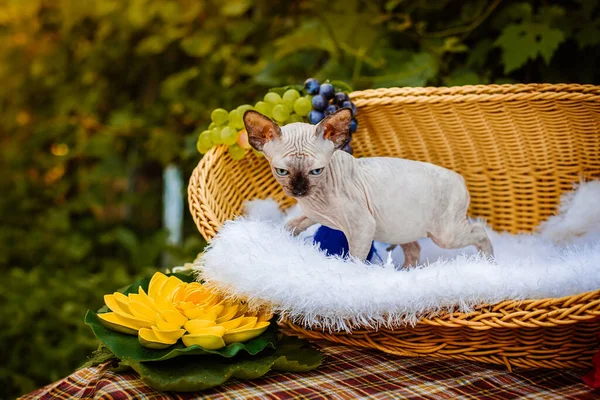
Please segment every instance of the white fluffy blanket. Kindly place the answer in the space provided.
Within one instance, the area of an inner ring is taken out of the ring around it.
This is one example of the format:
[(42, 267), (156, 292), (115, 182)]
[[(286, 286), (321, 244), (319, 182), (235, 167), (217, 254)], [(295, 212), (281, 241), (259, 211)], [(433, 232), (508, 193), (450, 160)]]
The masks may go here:
[(410, 270), (396, 270), (393, 265), (402, 265), (403, 255), (400, 248), (386, 255), (384, 243), (375, 245), (384, 261), (380, 265), (328, 257), (315, 246), (307, 235), (295, 238), (283, 230), (283, 222), (292, 216), (283, 214), (272, 199), (247, 203), (247, 217), (240, 217), (225, 224), (208, 249), (196, 263), (196, 267), (208, 284), (231, 296), (247, 299), (253, 307), (268, 306), (281, 315), (298, 323), (328, 330), (349, 330), (359, 327), (392, 327), (404, 324), (414, 324), (420, 317), (447, 310), (469, 311), (476, 305), (491, 304), (510, 299), (514, 300), (559, 297), (600, 289), (600, 180), (582, 184), (573, 192), (563, 196), (559, 214), (540, 226), (536, 234), (509, 235), (488, 230), (496, 255), (495, 263), (476, 256), (474, 249), (442, 250), (427, 239), (422, 240), (421, 266)]

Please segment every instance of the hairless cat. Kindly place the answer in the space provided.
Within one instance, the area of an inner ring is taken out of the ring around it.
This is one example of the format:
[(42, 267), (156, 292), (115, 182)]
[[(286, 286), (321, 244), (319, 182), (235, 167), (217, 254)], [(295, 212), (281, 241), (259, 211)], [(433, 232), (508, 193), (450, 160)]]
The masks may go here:
[(487, 257), (493, 256), (492, 245), (482, 225), (469, 222), (466, 216), (470, 197), (462, 176), (448, 169), (428, 163), (397, 158), (381, 157), (356, 158), (340, 149), (348, 142), (352, 111), (347, 108), (343, 108), (323, 119), (318, 125), (293, 123), (280, 127), (270, 119), (255, 111), (247, 111), (243, 117), (251, 147), (264, 154), (270, 164), (273, 174), (287, 195), (295, 197), (304, 214), (289, 222), (287, 227), (296, 235), (317, 223), (343, 231), (348, 240), (350, 255), (365, 261), (373, 240), (401, 246), (405, 254), (405, 266), (417, 264), (421, 253), (417, 239), (429, 237), (441, 248), (457, 248), (473, 245)]

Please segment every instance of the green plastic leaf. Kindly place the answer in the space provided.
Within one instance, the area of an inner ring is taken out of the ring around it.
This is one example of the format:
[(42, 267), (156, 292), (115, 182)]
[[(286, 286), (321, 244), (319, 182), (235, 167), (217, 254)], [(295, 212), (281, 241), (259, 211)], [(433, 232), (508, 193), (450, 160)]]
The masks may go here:
[(511, 24), (504, 28), (501, 35), (496, 41), (494, 45), (502, 49), (502, 60), (504, 64), (504, 72), (508, 73), (517, 69), (526, 64), (528, 60), (535, 60), (539, 55), (543, 57), (548, 65), (554, 53), (558, 47), (565, 39), (564, 33), (558, 29), (552, 28), (548, 25), (539, 23), (524, 22), (520, 24)]
[(319, 351), (312, 347), (308, 341), (294, 337), (283, 336), (279, 343), (274, 355), (278, 357), (273, 364), (273, 370), (293, 372), (306, 372), (317, 368), (322, 362), (323, 358), (323, 354)]
[(321, 353), (309, 346), (307, 342), (296, 338), (284, 337), (276, 350), (266, 351), (254, 357), (238, 357), (231, 359), (209, 356), (198, 358), (186, 358), (149, 363), (125, 361), (121, 363), (129, 366), (137, 372), (145, 383), (156, 390), (161, 391), (190, 392), (203, 390), (220, 385), (232, 378), (245, 380), (258, 378), (273, 370), (295, 372), (305, 372), (316, 368), (323, 362)]
[(143, 346), (139, 343), (137, 336), (130, 335), (114, 331), (104, 326), (96, 313), (90, 310), (86, 313), (85, 322), (92, 330), (95, 336), (113, 353), (122, 361), (143, 362), (167, 360), (176, 357), (184, 355), (205, 355), (209, 354), (216, 355), (227, 358), (233, 357), (242, 352), (252, 355), (257, 354), (266, 348), (270, 348), (274, 349), (276, 346), (276, 324), (272, 323), (268, 329), (262, 334), (256, 338), (244, 343), (232, 343), (218, 350), (208, 350), (196, 345), (187, 347), (179, 341), (174, 345), (165, 349), (150, 349)]
[(112, 360), (116, 361), (118, 360), (114, 354), (104, 345), (100, 344), (97, 350), (93, 352), (91, 357), (83, 364), (78, 369), (92, 367), (106, 362)]

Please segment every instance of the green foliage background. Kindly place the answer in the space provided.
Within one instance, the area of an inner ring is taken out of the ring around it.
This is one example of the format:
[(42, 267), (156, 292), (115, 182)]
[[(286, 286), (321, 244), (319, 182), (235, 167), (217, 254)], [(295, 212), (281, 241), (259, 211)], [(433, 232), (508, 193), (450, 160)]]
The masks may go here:
[(210, 112), (215, 107), (230, 108), (260, 99), (268, 87), (301, 82), (308, 76), (344, 80), (357, 89), (373, 87), (538, 82), (599, 83), (600, 23), (597, 1), (405, 0), (371, 1), (347, 0), (311, 0), (280, 2), (265, 0), (0, 0), (0, 303), (0, 399), (27, 392), (70, 373), (97, 345), (82, 319), (86, 309), (100, 306), (103, 293), (111, 292), (160, 266), (165, 253), (176, 263), (192, 259), (204, 246), (190, 219), (186, 218), (184, 246), (169, 247), (161, 225), (162, 169), (171, 163), (181, 166), (186, 178), (200, 157), (195, 149), (196, 135), (208, 125)]

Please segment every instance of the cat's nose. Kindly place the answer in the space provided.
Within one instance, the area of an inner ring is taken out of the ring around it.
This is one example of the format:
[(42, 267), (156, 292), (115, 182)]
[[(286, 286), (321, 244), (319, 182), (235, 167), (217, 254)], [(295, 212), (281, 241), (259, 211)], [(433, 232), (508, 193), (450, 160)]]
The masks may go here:
[(308, 190), (308, 183), (307, 179), (303, 176), (299, 174), (293, 177), (291, 184), (292, 188), (292, 194), (295, 196), (302, 196), (306, 194)]

